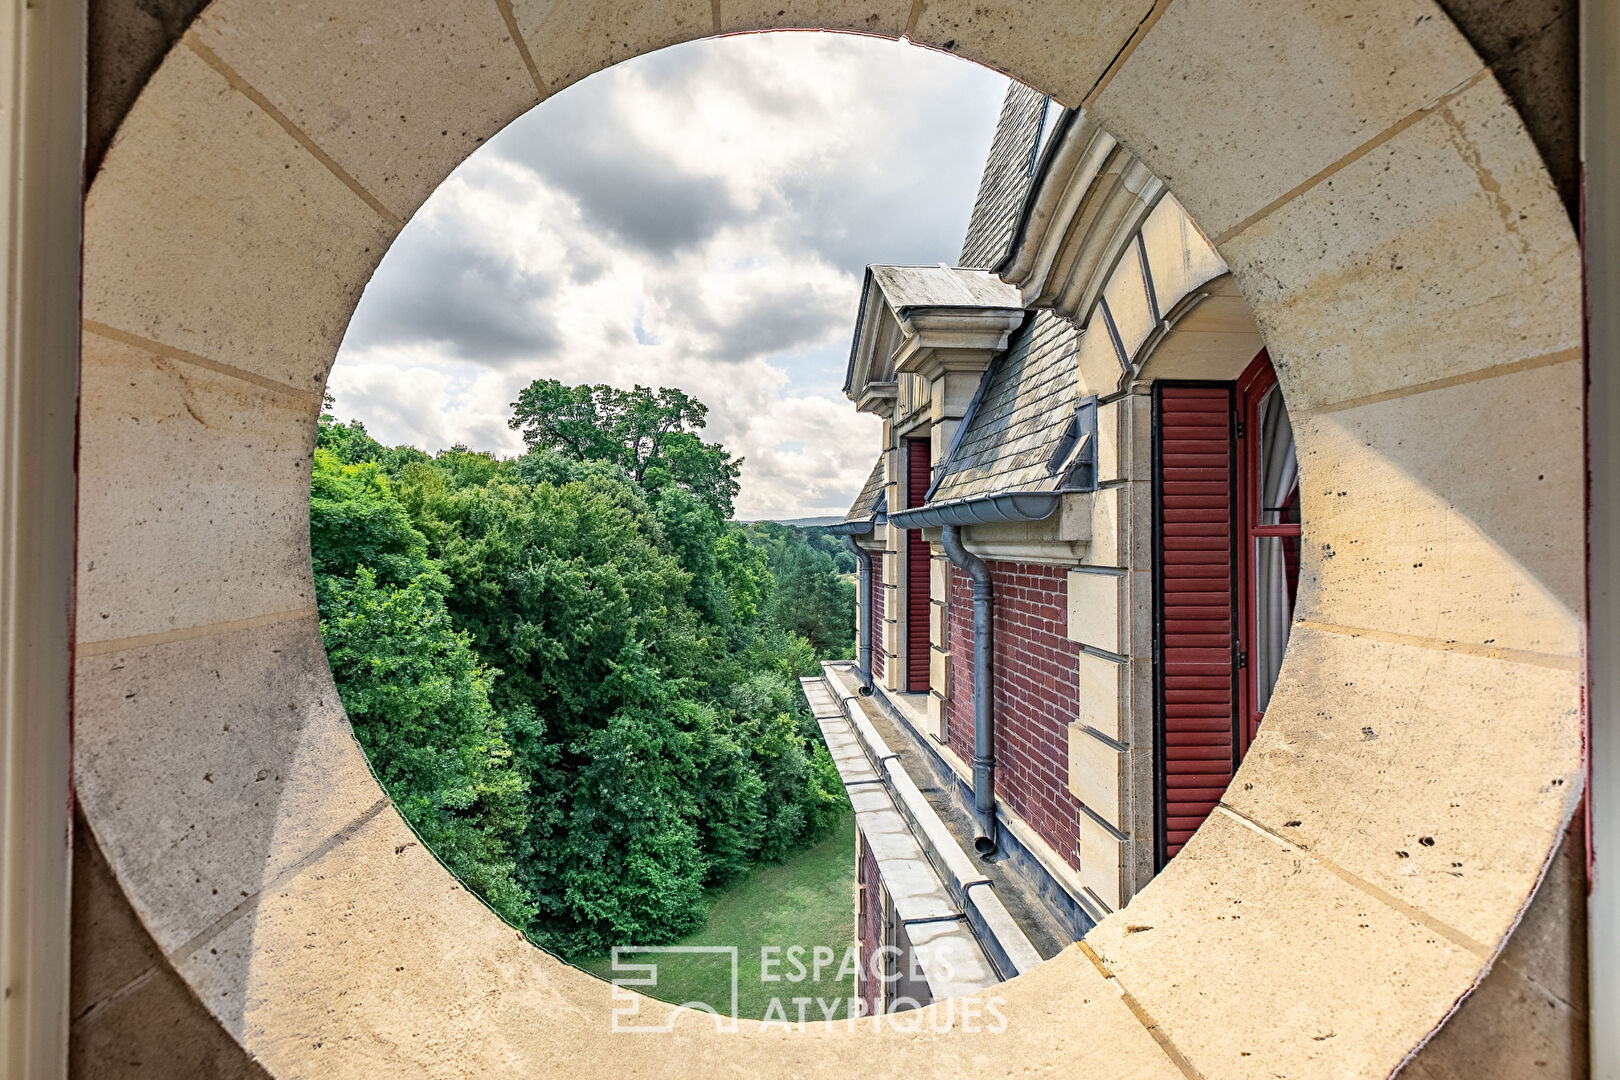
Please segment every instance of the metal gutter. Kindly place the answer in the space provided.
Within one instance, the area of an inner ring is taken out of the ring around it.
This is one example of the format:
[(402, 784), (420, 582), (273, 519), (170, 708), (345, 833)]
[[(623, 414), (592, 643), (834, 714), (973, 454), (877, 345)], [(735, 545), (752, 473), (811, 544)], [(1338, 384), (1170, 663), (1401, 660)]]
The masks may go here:
[(1063, 491), (1048, 492), (1009, 492), (983, 496), (976, 496), (895, 512), (889, 515), (889, 522), (903, 529), (914, 529), (1022, 521), (1041, 521), (1050, 517), (1060, 508)]
[[(862, 692), (868, 694), (872, 692), (872, 673), (871, 659), (873, 627), (862, 622), (869, 623), (872, 616), (871, 589), (872, 569), (870, 553), (855, 542), (853, 532), (842, 533), (845, 546), (856, 558), (858, 566), (858, 592), (857, 645), (858, 668), (862, 681)], [(872, 523), (866, 521), (867, 532), (871, 531)]]
[(876, 524), (875, 519), (870, 518), (862, 520), (847, 521), (823, 527), (827, 532), (847, 538), (860, 535), (866, 535), (873, 532)]

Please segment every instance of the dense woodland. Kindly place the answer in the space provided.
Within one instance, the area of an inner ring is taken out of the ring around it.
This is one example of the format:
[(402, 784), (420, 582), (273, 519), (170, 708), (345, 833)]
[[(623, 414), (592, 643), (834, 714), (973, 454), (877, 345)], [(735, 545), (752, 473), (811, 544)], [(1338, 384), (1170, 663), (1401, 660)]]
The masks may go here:
[(311, 539), (322, 632), (343, 704), (379, 778), (413, 829), (464, 882), (538, 943), (569, 959), (598, 955), (613, 944), (655, 944), (679, 938), (703, 925), (707, 894), (762, 861), (779, 861), (830, 832), (848, 807), (840, 781), (795, 683), (823, 658), (849, 656), (854, 636), (853, 560), (831, 535), (769, 523), (739, 524), (731, 519), (741, 465), (720, 444), (701, 441), (706, 407), (678, 390), (564, 385), (551, 380), (532, 383), (513, 405), (512, 427), (522, 432), (528, 452), (509, 460), (459, 446), (436, 454), (378, 444), (359, 422), (322, 416), (312, 472)]

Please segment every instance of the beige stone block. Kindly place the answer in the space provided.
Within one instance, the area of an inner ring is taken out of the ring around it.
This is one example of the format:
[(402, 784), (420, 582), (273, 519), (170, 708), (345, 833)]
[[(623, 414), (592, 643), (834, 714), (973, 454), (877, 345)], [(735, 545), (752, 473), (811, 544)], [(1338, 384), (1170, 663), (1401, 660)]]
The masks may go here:
[(1151, 396), (1139, 385), (1136, 391), (1112, 404), (1118, 411), (1118, 435), (1117, 450), (1119, 457), (1118, 471), (1120, 479), (1135, 481), (1152, 481), (1152, 415)]
[(1081, 883), (1114, 912), (1123, 907), (1131, 892), (1129, 878), (1131, 841), (1100, 823), (1089, 814), (1083, 812), (1078, 815), (1079, 874)]
[(1125, 599), (1122, 613), (1128, 647), (1125, 651), (1133, 657), (1151, 658), (1153, 654), (1154, 587), (1152, 571), (1136, 569), (1124, 577)]
[(1067, 631), (1070, 640), (1118, 654), (1127, 653), (1123, 629), (1125, 577), (1117, 574), (1077, 571), (1069, 571), (1067, 578)]
[[(744, 1074), (867, 1074), (899, 1052), (919, 1075), (983, 1058), (1016, 1067), (1062, 1063), (1076, 1075), (1181, 1076), (1154, 1036), (1168, 1038), (1202, 1075), (1386, 1076), (1469, 988), (1490, 952), (1466, 937), (1508, 924), (1553, 841), (1578, 764), (1575, 675), (1555, 656), (1494, 655), (1501, 642), (1459, 642), (1475, 655), (1417, 646), (1384, 629), (1356, 648), (1300, 666), (1300, 641), (1262, 737), (1239, 788), (1270, 800), (1255, 815), (1301, 799), (1312, 813), (1335, 798), (1333, 867), (1295, 841), (1280, 843), (1220, 812), (1152, 886), (1093, 936), (1121, 983), (1111, 984), (1073, 948), (1004, 988), (1017, 1040), (923, 1027), (916, 1036), (758, 1032), (707, 1042), (707, 1017), (670, 1042), (676, 1063), (718, 1060)], [(323, 670), (310, 626), (303, 647), (236, 648), (231, 639), (169, 644), (157, 659), (90, 671), (119, 657), (81, 653), (81, 796), (141, 913), (198, 944), (176, 962), (234, 1033), (281, 1075), (436, 1075), (450, 1068), (499, 1075), (646, 1071), (646, 1040), (590, 1039), (610, 1027), (603, 986), (536, 953), (455, 885), (386, 809), (305, 851), (304, 822), (341, 819), (354, 749), (319, 709), (280, 711), (287, 688)], [(1273, 289), (1261, 299), (1295, 405), (1354, 399), (1535, 356), (1575, 304), (1530, 173), (1538, 168), (1485, 80), (1483, 121), (1459, 97), (1281, 208), (1302, 214), (1252, 248), (1244, 286)], [(370, 209), (272, 122), (182, 48), (137, 105), (90, 203), (90, 317), (303, 389), (310, 399), (387, 232), (368, 252)], [(952, 3), (917, 5), (919, 39), (1002, 64), (1076, 101), (1140, 24), (1145, 57), (1166, 25), (1236, 14), (1205, 41), (1185, 27), (1167, 33), (1163, 72), (1135, 101), (1142, 110), (1207, 110), (1180, 123), (1153, 116), (1160, 160), (1198, 163), (1171, 182), (1263, 203), (1284, 186), (1276, 165), (1314, 154), (1311, 94), (1386, 110), (1417, 62), (1445, 68), (1451, 49), (1424, 49), (1434, 26), (1403, 19), (1401, 1), (1348, 10), (1349, 0), (1304, 10), (1176, 0), (1158, 25), (1140, 23), (1149, 7)], [(519, 4), (549, 85), (561, 85), (611, 59), (708, 31), (716, 6), (528, 1)], [(223, 1060), (160, 1054), (190, 1044), (140, 986), (75, 1024), (75, 1057), (173, 1075), (233, 1075)], [(1434, 856), (1451, 843), (1485, 882), (1406, 881), (1379, 862), (1389, 841), (1412, 835)], [(1554, 595), (1562, 564), (1536, 563), (1493, 507), (1457, 504)], [(1485, 434), (1476, 471), (1511, 467), (1520, 447)], [(237, 880), (255, 888), (216, 915), (198, 886)], [(1147, 536), (1134, 499), (1121, 528), (1134, 567)], [(1352, 740), (1400, 742), (1401, 755), (1360, 758), (1341, 752)], [(1417, 60), (1389, 67), (1394, 29), (1401, 26)], [(1229, 46), (1222, 38), (1275, 20), (1284, 29)], [(1212, 102), (1163, 92), (1186, 77)], [(1128, 1009), (1122, 987), (1158, 1025), (1151, 1034)], [(1124, 770), (1135, 792), (1147, 760), (1137, 751)], [(240, 743), (217, 741), (214, 724), (247, 729)], [(1347, 137), (1356, 146), (1380, 134), (1381, 118)], [(1286, 94), (1288, 77), (1317, 79), (1303, 94)], [(236, 786), (230, 803), (210, 788), (224, 775)], [(1391, 274), (1410, 272), (1424, 287), (1391, 286)], [(1342, 75), (1363, 63), (1371, 91)], [(1427, 475), (1448, 501), (1454, 477)], [(1307, 832), (1272, 816), (1265, 829)], [(1461, 133), (1434, 139), (1435, 122)], [(1346, 12), (1346, 34), (1326, 24)]]
[(70, 1016), (80, 1017), (162, 962), (162, 955), (130, 907), (81, 811), (75, 814), (73, 835)]
[(87, 200), (84, 267), (84, 318), (230, 365), (316, 395), (364, 285), (393, 235), (393, 227), (264, 112), (185, 46), (176, 47), (127, 117)]
[(1301, 848), (1277, 841), (1217, 811), (1159, 877), (1134, 896), (1128, 908), (1097, 926), (1085, 941), (1201, 1076), (1267, 1076), (1357, 1077), (1386, 1074), (1391, 1046), (1412, 1046), (1435, 1026), (1471, 983), (1482, 958), (1330, 870)]
[(1083, 651), (1076, 659), (1077, 673), (1077, 698), (1076, 721), (1120, 743), (1129, 744), (1131, 740), (1122, 705), (1131, 665)]
[(1130, 529), (1128, 551), (1130, 567), (1135, 571), (1143, 572), (1150, 571), (1154, 564), (1153, 538), (1154, 534), (1154, 486), (1150, 481), (1131, 482), (1122, 490), (1121, 497), (1129, 512)]
[(934, 602), (930, 604), (930, 643), (937, 648), (944, 648), (946, 644), (946, 607), (942, 604)]
[(1144, 361), (1138, 374), (1140, 380), (1181, 379), (1236, 380), (1264, 346), (1255, 318), (1229, 274), (1210, 284), (1214, 293), (1191, 308), (1159, 342)]
[[(299, 0), (271, 5), (249, 0), (229, 0), (209, 6), (194, 25), (196, 36), (368, 191), (401, 218), (408, 218), (448, 173), (484, 141), (538, 101), (538, 90), (495, 2), (444, 5), (430, 0), (398, 0), (384, 4), (356, 4), (333, 0)], [(398, 79), (399, 64), (409, 68), (412, 78)], [(354, 50), (364, 43), (364, 63)]]
[(1066, 5), (1033, 3), (1028, 0), (933, 0), (922, 7), (910, 37), (915, 41), (949, 51), (999, 70), (1018, 73), (1018, 78), (1069, 105), (1079, 105), (1154, 7), (1150, 0), (1103, 0), (1086, 6), (1083, 18)]
[[(1581, 365), (1571, 362), (1296, 420), (1305, 519), (1299, 616), (1335, 624), (1427, 637), (1477, 648), (1579, 656), (1583, 634), (1584, 576)], [(1482, 468), (1480, 439), (1486, 431), (1491, 442), (1510, 449), (1498, 463)]]
[(930, 665), (929, 678), (930, 686), (941, 693), (949, 686), (948, 675), (951, 658), (949, 652), (936, 648), (930, 648)]
[[(393, 1070), (430, 1075), (450, 1044), (460, 1060), (512, 1061), (513, 1046), (489, 1047), (490, 1024), (517, 1024), (522, 1011), (560, 1009), (566, 990), (601, 1012), (580, 1022), (608, 1025), (609, 992), (604, 984), (534, 949), (517, 930), (502, 923), (444, 869), (389, 807), (251, 901), (191, 950), (176, 957), (176, 965), (201, 999), (275, 1075), (304, 1073), (311, 1048), (362, 1042), (346, 1049), (363, 1060), (381, 1054)], [(462, 999), (482, 1001), (481, 1007), (466, 1013), (451, 1004)], [(648, 1001), (642, 1006), (655, 1014), (670, 1007)], [(418, 1036), (429, 1022), (435, 1038)]]
[(1076, 354), (1076, 367), (1080, 396), (1101, 396), (1115, 392), (1119, 387), (1124, 372), (1119, 356), (1099, 314), (1079, 337)]
[(901, 580), (901, 562), (899, 552), (892, 550), (887, 550), (881, 557), (881, 566), (882, 580), (889, 588), (889, 597), (892, 601), (897, 595), (896, 587)]
[(1493, 973), (1504, 970), (1538, 985), (1583, 1013), (1588, 1003), (1588, 932), (1586, 914), (1587, 875), (1584, 810), (1574, 816), (1532, 900), (1493, 969)]
[(1401, 1080), (1476, 1080), (1481, 1077), (1551, 1077), (1584, 1080), (1588, 1075), (1584, 1066), (1588, 1048), (1587, 1016), (1534, 982), (1519, 977), (1509, 969), (1493, 969), (1474, 992), (1462, 1002), (1458, 1010), (1400, 1073)]
[(1126, 256), (1116, 264), (1103, 290), (1103, 299), (1112, 318), (1126, 356), (1134, 362), (1138, 359), (1138, 351), (1157, 323), (1149, 306), (1147, 289), (1144, 280), (1142, 263), (1133, 250), (1129, 250)]
[(74, 1019), (70, 1033), (68, 1074), (77, 1080), (120, 1080), (147, 1076), (171, 1078), (205, 1077), (209, 1080), (271, 1080), (270, 1074), (250, 1058), (191, 992), (180, 976), (161, 963), (103, 1006)]
[(1126, 882), (1127, 897), (1152, 880), (1159, 868), (1155, 865), (1158, 814), (1157, 799), (1157, 765), (1151, 737), (1131, 752), (1129, 804), (1124, 813), (1129, 828), (1120, 830), (1133, 839), (1124, 852), (1125, 867), (1122, 871)]
[(933, 600), (943, 602), (948, 600), (950, 595), (950, 580), (951, 566), (948, 560), (943, 558), (934, 558), (931, 563), (930, 570), (930, 595)]
[(1524, 917), (1489, 973), (1435, 1036), (1399, 1074), (1405, 1080), (1472, 1080), (1476, 1077), (1561, 1076), (1581, 1077), (1587, 1044), (1586, 925), (1586, 876), (1583, 823), (1578, 814)]
[(1068, 788), (1086, 807), (1118, 830), (1128, 828), (1126, 813), (1130, 782), (1131, 752), (1105, 740), (1077, 722), (1068, 726)]
[(927, 702), (927, 712), (928, 734), (937, 741), (943, 742), (945, 738), (945, 708), (946, 702), (938, 688), (939, 684), (935, 684), (935, 688), (930, 692)]
[[(1578, 350), (1581, 342), (1579, 260), (1576, 238), (1533, 146), (1494, 82), (1482, 81), (1230, 240), (1225, 250), (1265, 333), (1292, 411), (1298, 411), (1444, 379), (1462, 378), (1495, 367)], [(1298, 243), (1304, 235), (1321, 238), (1313, 246)]]
[(296, 397), (90, 334), (84, 337), (81, 382), (80, 494), (77, 635), (80, 643), (175, 631), (214, 623), (314, 607), (308, 528), (311, 407)]
[(1129, 407), (1129, 398), (1100, 404), (1097, 409), (1096, 457), (1097, 481), (1102, 482), (1127, 478), (1126, 469), (1130, 459), (1129, 448), (1121, 444), (1125, 436), (1121, 428), (1129, 428), (1121, 423), (1121, 413)]
[(542, 89), (549, 95), (593, 73), (637, 55), (716, 33), (714, 8), (708, 0), (672, 0), (666, 3), (639, 3), (634, 0), (563, 0), (511, 0), (511, 9), (537, 69)]
[(76, 792), (101, 841), (106, 856), (157, 945), (169, 952), (201, 932), (386, 799), (356, 743), (333, 686), (314, 616), (201, 638), (78, 657), (76, 665)]
[(1091, 498), (1091, 539), (1084, 560), (1086, 564), (1107, 567), (1116, 567), (1126, 565), (1129, 553), (1128, 518), (1128, 507), (1124, 498), (1125, 488), (1117, 487), (1098, 489)]
[(1327, 631), (1306, 624), (1295, 626), (1279, 684), (1251, 749), (1225, 797), (1231, 807), (1301, 845), (1489, 952), (1507, 933), (1577, 801), (1581, 781), (1581, 696), (1578, 663), (1550, 665), (1534, 657), (1525, 662)]
[(1130, 662), (1127, 673), (1121, 729), (1123, 733), (1119, 740), (1133, 746), (1146, 747), (1153, 745), (1157, 702), (1156, 670), (1151, 655)]
[(1171, 188), (1206, 234), (1216, 237), (1481, 70), (1480, 61), (1453, 25), (1422, 0), (1396, 0), (1375, 4), (1354, 0), (1277, 6), (1257, 0), (1203, 0), (1190, 4), (1170, 4), (1094, 102), (1090, 113), (1137, 154)]
[(1190, 220), (1185, 209), (1172, 193), (1164, 192), (1142, 225), (1139, 236), (1151, 270), (1156, 305), (1162, 319), (1183, 306), (1182, 302), (1192, 291), (1209, 292), (1220, 287), (1210, 280), (1225, 273), (1225, 265), (1205, 237)]
[(911, 7), (910, 0), (808, 0), (785, 5), (779, 2), (749, 4), (728, 0), (720, 5), (720, 31), (724, 33), (746, 32), (777, 29), (811, 29), (842, 30), (896, 39), (904, 32)]

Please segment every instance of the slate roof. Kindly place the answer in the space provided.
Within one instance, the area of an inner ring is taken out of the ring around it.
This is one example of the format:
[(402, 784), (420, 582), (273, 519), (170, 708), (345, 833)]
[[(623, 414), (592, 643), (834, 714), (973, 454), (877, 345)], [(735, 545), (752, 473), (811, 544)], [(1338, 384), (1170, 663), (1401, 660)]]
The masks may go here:
[(930, 498), (930, 504), (1006, 492), (1055, 491), (1062, 478), (1052, 470), (1053, 459), (1065, 437), (1080, 398), (1075, 356), (1080, 334), (1064, 319), (1045, 309), (1035, 314), (986, 373), (986, 380)]
[(997, 264), (1007, 252), (1016, 224), (1034, 178), (1034, 159), (1048, 102), (1045, 96), (1015, 81), (1010, 84), (994, 134), (959, 262), (963, 267), (988, 268)]
[(884, 458), (880, 453), (864, 485), (843, 521), (848, 522), (866, 521), (874, 517), (880, 500), (884, 494)]

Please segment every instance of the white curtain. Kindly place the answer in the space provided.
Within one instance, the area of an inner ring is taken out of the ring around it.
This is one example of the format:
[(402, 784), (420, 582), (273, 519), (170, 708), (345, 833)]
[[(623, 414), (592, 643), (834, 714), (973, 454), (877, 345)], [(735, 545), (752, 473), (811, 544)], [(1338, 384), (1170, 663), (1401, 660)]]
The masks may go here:
[[(1255, 553), (1256, 642), (1251, 662), (1255, 667), (1259, 709), (1264, 711), (1278, 674), (1288, 638), (1293, 606), (1293, 598), (1286, 551), (1292, 546), (1297, 561), (1297, 538), (1259, 538)], [(1259, 411), (1259, 522), (1263, 526), (1298, 521), (1298, 468), (1292, 427), (1279, 389), (1274, 385), (1261, 401)]]

